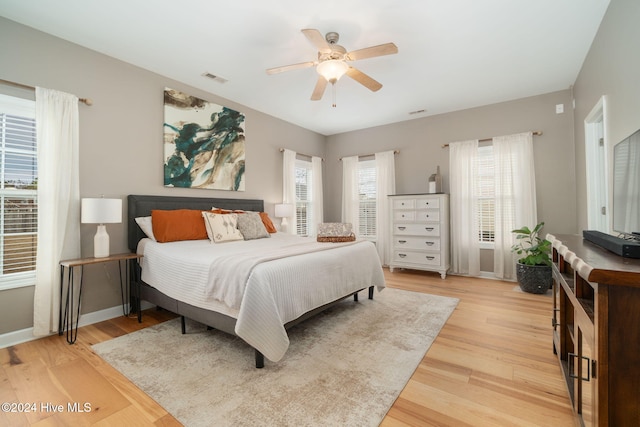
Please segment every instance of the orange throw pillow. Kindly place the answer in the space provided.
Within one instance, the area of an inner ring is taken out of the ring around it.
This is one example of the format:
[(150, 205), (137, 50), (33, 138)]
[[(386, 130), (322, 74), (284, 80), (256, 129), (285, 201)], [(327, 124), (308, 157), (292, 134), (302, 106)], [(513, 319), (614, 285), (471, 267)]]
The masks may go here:
[(204, 221), (201, 210), (178, 209), (180, 210), (151, 210), (153, 232), (157, 241), (162, 243), (166, 242), (186, 240), (204, 240), (208, 238)]
[(277, 230), (266, 212), (260, 212), (259, 214), (265, 227), (269, 233), (275, 233), (278, 231)]

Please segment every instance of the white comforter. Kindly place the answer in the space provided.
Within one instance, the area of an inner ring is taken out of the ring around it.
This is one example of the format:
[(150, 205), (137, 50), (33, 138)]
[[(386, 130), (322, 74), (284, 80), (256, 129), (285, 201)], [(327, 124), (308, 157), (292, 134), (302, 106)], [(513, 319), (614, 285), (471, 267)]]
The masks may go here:
[(313, 239), (275, 233), (271, 238), (213, 244), (207, 240), (175, 242), (160, 244), (147, 239), (141, 241), (137, 252), (144, 254), (142, 261), (142, 280), (169, 296), (195, 306), (220, 312), (237, 319), (235, 333), (273, 362), (280, 360), (290, 344), (283, 325), (307, 312), (360, 289), (371, 286), (384, 287), (384, 278), (377, 252), (372, 242), (364, 241), (344, 244), (318, 243)]

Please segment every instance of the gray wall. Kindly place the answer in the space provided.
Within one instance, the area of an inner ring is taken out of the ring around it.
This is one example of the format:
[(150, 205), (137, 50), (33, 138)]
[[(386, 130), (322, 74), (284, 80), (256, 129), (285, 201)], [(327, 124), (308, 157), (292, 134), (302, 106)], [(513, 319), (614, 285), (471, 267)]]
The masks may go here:
[[(341, 216), (341, 194), (342, 172), (340, 158), (352, 155), (360, 155), (389, 150), (400, 150), (396, 157), (396, 186), (397, 194), (426, 192), (428, 178), (439, 165), (443, 180), (443, 191), (449, 193), (449, 150), (441, 146), (446, 143), (470, 139), (481, 139), (529, 131), (542, 131), (543, 135), (534, 137), (534, 157), (536, 180), (538, 219), (545, 221), (545, 231), (555, 233), (577, 233), (575, 217), (575, 174), (573, 132), (573, 115), (571, 109), (571, 93), (569, 89), (558, 92), (403, 122), (328, 137), (326, 153), (325, 204), (325, 217), (336, 222)], [(481, 271), (493, 272), (493, 250), (481, 250)], [(564, 113), (556, 114), (556, 104), (564, 104)]]
[(602, 96), (606, 96), (607, 114), (605, 121), (605, 137), (610, 148), (640, 128), (640, 0), (612, 0), (574, 86), (574, 95), (576, 103), (575, 116), (577, 214), (579, 231), (588, 227), (587, 214), (587, 198), (584, 120)]
[[(534, 137), (534, 155), (537, 195), (538, 218), (545, 221), (547, 232), (564, 233), (576, 233), (574, 188), (575, 184), (573, 132), (573, 116), (571, 110), (571, 93), (568, 89), (553, 93), (404, 122), (377, 127), (328, 137), (326, 153), (326, 193), (330, 197), (326, 201), (325, 213), (329, 219), (338, 220), (341, 214), (341, 186), (342, 174), (340, 157), (397, 149), (401, 152), (396, 155), (396, 184), (397, 194), (426, 192), (428, 177), (440, 166), (445, 193), (449, 191), (449, 148), (442, 148), (442, 144), (469, 139), (480, 139), (529, 131), (542, 131), (543, 135)], [(556, 104), (564, 104), (564, 114), (556, 114)]]
[[(277, 149), (284, 147), (313, 155), (324, 156), (325, 137), (238, 104), (70, 43), (0, 17), (0, 79), (59, 90), (93, 99), (94, 105), (90, 107), (80, 104), (80, 197), (100, 196), (125, 198), (129, 194), (145, 194), (212, 197), (260, 198), (265, 200), (265, 210), (273, 215), (274, 204), (282, 200), (282, 155)], [(243, 112), (246, 117), (246, 192), (164, 188), (163, 183), (163, 150), (162, 146), (163, 92), (164, 87), (170, 87)], [(82, 312), (87, 313), (120, 305), (120, 298), (117, 265), (106, 264), (86, 267)], [(0, 334), (31, 327), (33, 312), (33, 287), (0, 291)], [(126, 224), (107, 224), (112, 253), (128, 252), (126, 241)], [(82, 225), (82, 256), (92, 256), (95, 226)]]

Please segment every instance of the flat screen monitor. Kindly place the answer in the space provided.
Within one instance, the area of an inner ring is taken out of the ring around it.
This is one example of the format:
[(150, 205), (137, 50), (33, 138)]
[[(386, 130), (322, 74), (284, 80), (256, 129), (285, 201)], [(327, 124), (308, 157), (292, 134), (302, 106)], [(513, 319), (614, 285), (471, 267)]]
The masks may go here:
[(614, 231), (629, 236), (640, 238), (640, 129), (630, 136), (614, 146), (613, 179), (613, 227)]

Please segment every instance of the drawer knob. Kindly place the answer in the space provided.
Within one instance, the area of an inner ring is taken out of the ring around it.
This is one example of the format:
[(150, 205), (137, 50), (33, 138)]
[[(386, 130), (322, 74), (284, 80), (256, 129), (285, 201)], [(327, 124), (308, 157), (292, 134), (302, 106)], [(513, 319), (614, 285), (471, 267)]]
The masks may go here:
[(398, 229), (402, 231), (403, 231), (407, 228), (403, 226), (399, 226)]
[(404, 254), (401, 253), (397, 255), (401, 258), (407, 257), (406, 256), (408, 255)]
[(433, 256), (426, 256), (427, 261), (428, 260), (432, 260), (436, 258)]
[(432, 227), (425, 227), (426, 230), (429, 231), (429, 232), (434, 230), (434, 228)]
[(424, 243), (428, 246), (430, 246), (434, 245), (434, 242), (427, 241)]
[(406, 240), (399, 240), (398, 243), (403, 244), (407, 242)]

